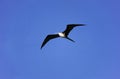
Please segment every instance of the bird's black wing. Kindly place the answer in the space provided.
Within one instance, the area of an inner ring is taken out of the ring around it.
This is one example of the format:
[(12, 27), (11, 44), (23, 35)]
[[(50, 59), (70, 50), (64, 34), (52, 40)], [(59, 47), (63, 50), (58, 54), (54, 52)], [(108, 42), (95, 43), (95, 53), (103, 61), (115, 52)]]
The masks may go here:
[(50, 34), (52, 35), (48, 35), (45, 39), (41, 46), (41, 48), (51, 39), (59, 37), (59, 35), (57, 34)]
[(79, 26), (84, 26), (86, 24), (68, 24), (64, 32), (63, 30), (63, 33), (65, 33), (66, 37), (74, 27)]

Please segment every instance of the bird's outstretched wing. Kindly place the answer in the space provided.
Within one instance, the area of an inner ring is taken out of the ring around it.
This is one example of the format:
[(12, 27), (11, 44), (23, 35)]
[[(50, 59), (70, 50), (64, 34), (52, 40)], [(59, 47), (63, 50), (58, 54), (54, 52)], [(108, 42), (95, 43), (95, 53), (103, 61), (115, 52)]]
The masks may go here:
[(63, 30), (63, 33), (65, 33), (66, 37), (74, 27), (79, 26), (84, 26), (86, 24), (68, 24), (64, 32)]
[(51, 39), (59, 37), (59, 35), (57, 34), (50, 34), (52, 35), (47, 35), (47, 36), (41, 46), (41, 50), (43, 46)]

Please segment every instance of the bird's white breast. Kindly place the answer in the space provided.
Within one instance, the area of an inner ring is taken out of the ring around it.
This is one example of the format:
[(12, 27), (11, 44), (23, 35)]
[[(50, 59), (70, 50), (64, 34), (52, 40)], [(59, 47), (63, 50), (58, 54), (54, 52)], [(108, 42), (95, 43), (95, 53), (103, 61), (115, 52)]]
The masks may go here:
[(63, 33), (58, 33), (60, 37), (65, 37), (65, 34)]

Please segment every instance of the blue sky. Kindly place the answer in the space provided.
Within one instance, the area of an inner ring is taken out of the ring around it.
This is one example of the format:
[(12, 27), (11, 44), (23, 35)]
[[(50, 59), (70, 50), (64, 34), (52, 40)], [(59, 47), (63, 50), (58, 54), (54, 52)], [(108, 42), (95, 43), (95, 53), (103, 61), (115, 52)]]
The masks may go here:
[[(0, 3), (0, 41), (0, 79), (120, 79), (120, 61), (119, 63), (120, 57), (120, 35), (119, 37), (120, 31), (119, 32), (120, 27), (120, 5), (118, 0), (98, 0), (100, 1), (94, 0), (55, 0), (1, 0)], [(48, 42), (46, 46), (40, 51), (40, 46), (47, 34), (56, 33), (62, 31), (66, 28), (66, 24), (70, 24), (71, 23), (83, 23), (87, 25), (84, 27), (78, 27), (73, 30), (69, 36), (77, 42), (73, 43), (65, 39), (54, 39)]]

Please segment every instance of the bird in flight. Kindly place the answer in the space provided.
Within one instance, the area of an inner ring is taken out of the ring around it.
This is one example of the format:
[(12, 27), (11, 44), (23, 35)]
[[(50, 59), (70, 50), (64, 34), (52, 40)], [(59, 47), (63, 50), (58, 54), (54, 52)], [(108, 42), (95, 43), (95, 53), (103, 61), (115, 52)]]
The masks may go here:
[(69, 34), (72, 29), (77, 26), (85, 26), (85, 24), (68, 24), (66, 28), (63, 32), (60, 32), (56, 34), (51, 34), (47, 35), (41, 46), (41, 50), (42, 48), (49, 40), (59, 37), (65, 38), (73, 42), (76, 42), (67, 36), (69, 35)]

